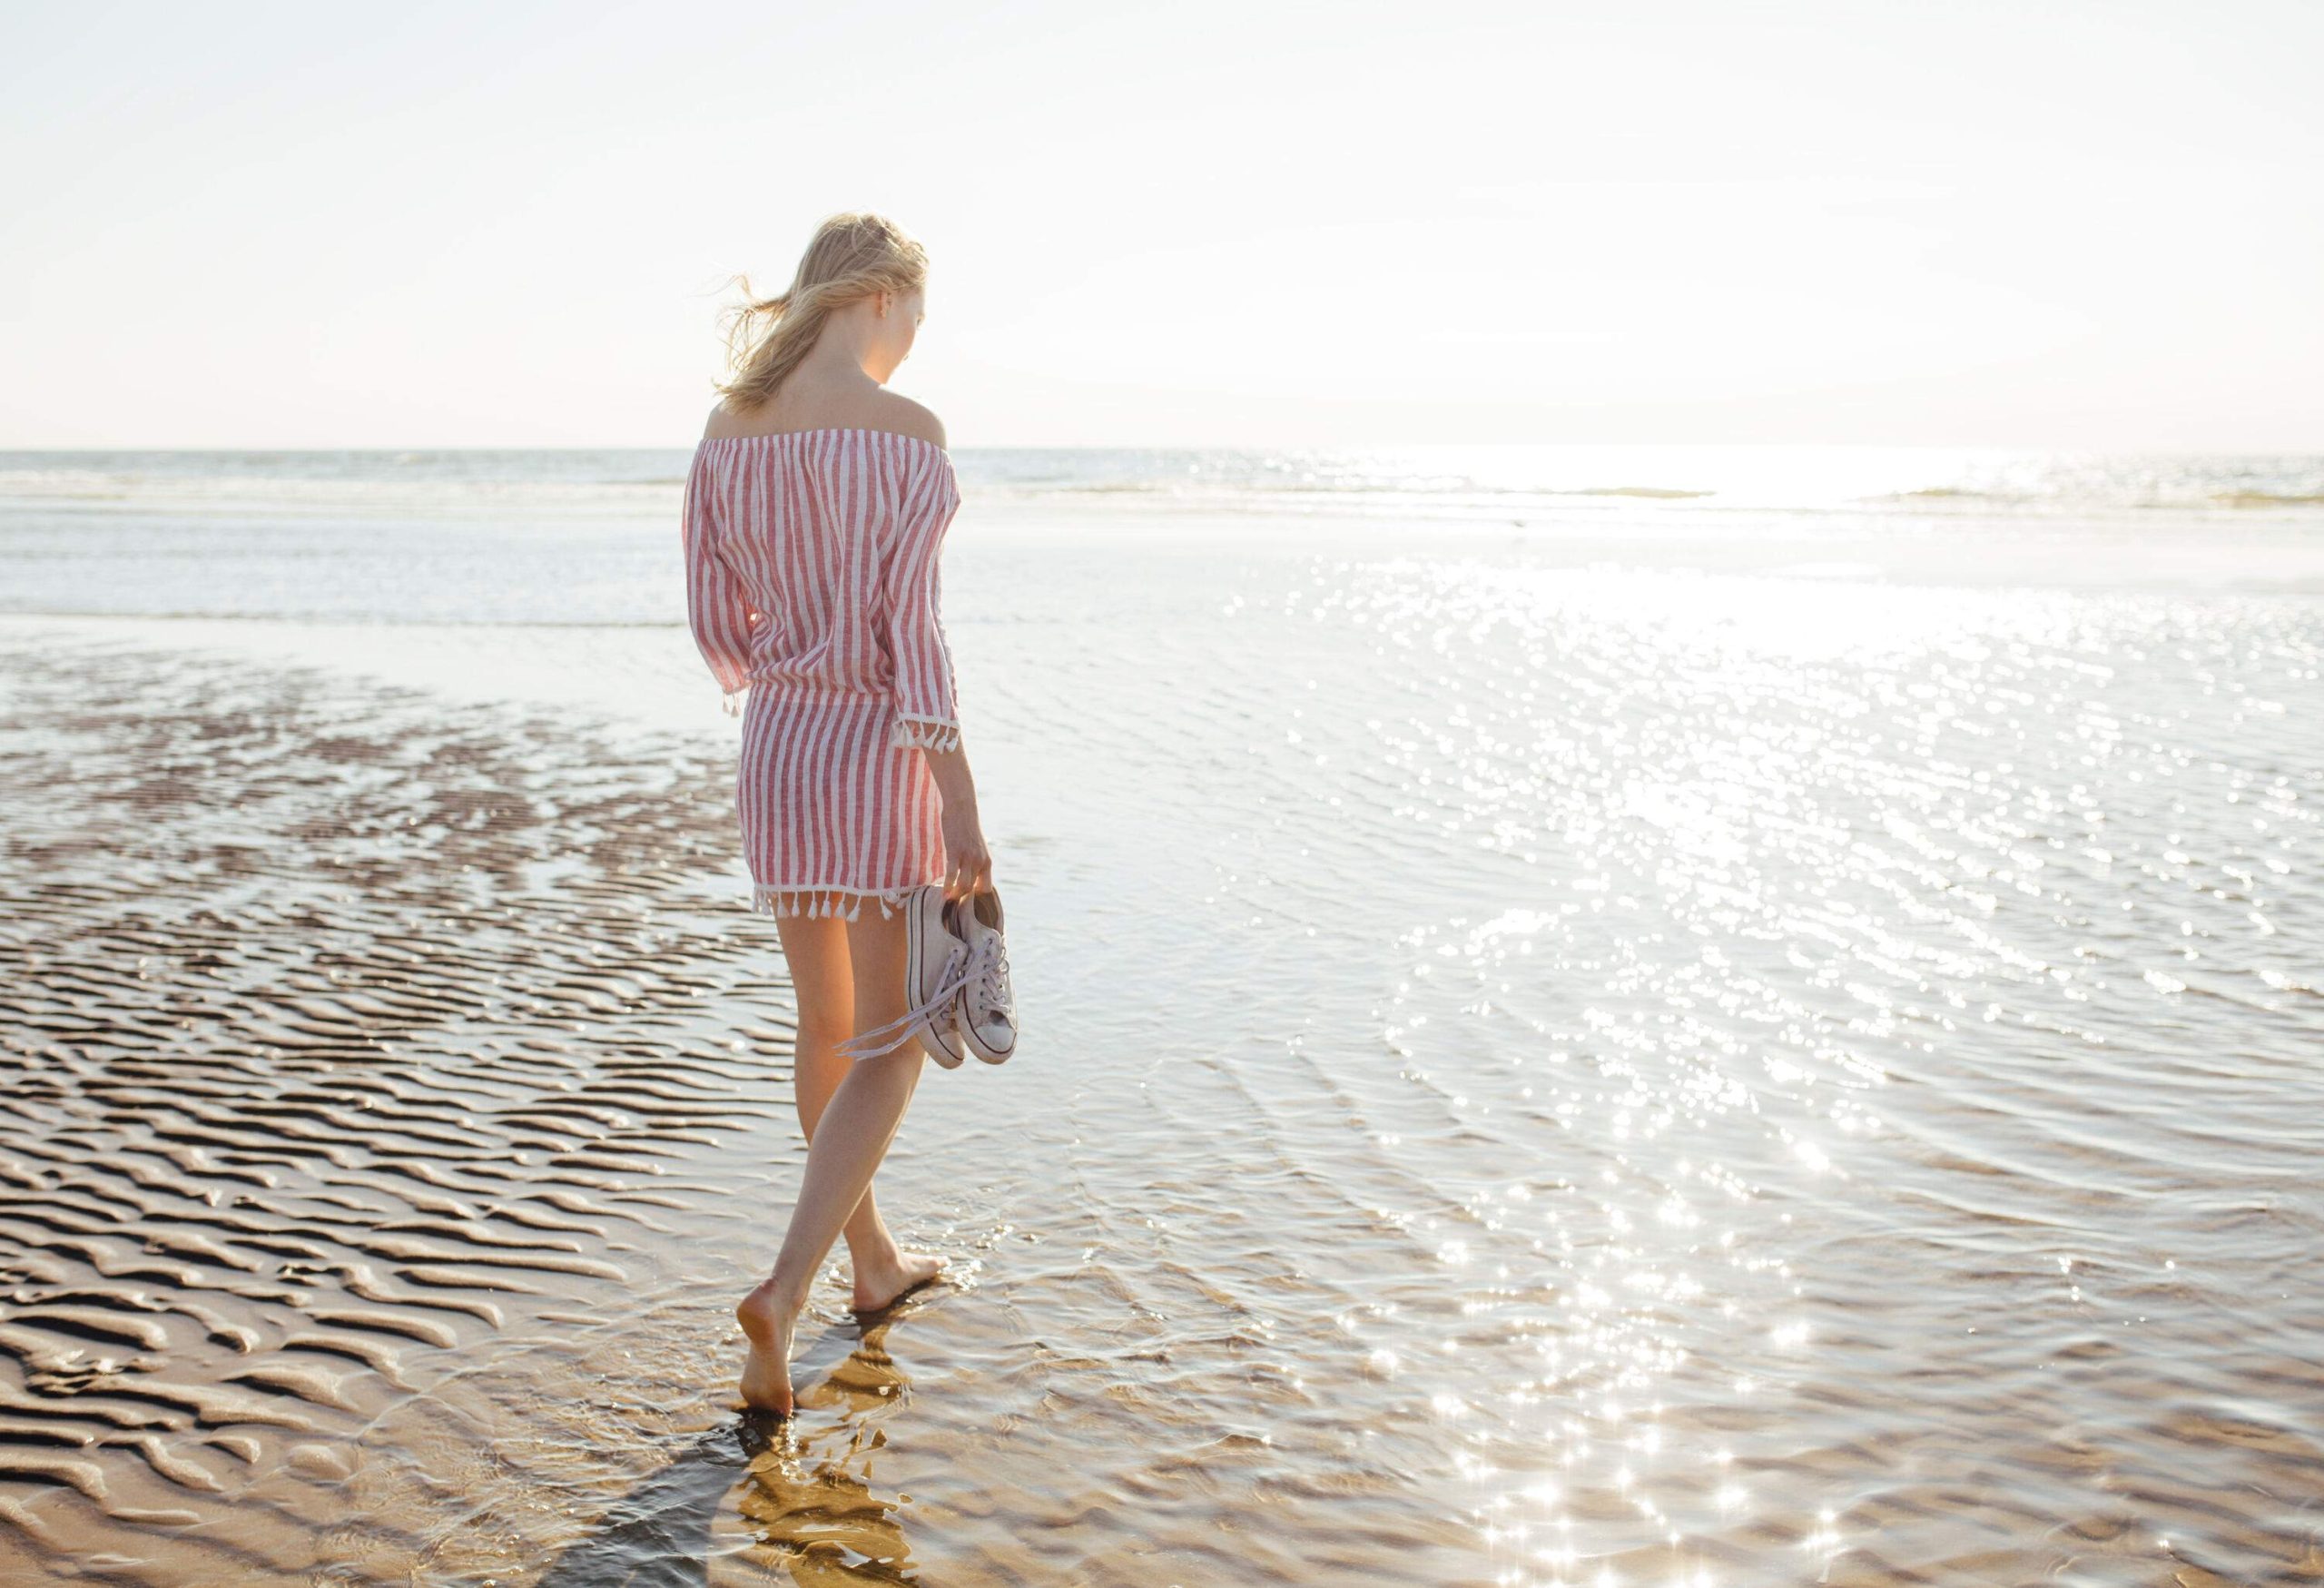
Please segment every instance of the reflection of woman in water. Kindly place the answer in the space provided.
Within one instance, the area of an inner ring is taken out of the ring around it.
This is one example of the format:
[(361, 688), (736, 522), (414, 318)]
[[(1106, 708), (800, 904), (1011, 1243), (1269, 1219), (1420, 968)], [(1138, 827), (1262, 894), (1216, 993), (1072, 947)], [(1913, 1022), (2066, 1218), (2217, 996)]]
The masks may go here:
[(901, 1249), (881, 1217), (870, 1188), (921, 1076), (924, 1051), (917, 1041), (851, 1063), (837, 1045), (906, 1014), (906, 919), (894, 908), (910, 889), (940, 882), (950, 898), (988, 887), (991, 871), (954, 707), (952, 670), (938, 609), (940, 545), (960, 499), (941, 423), (925, 407), (884, 388), (911, 347), (923, 310), (927, 260), (921, 246), (876, 214), (838, 214), (818, 229), (786, 293), (741, 311), (734, 371), (711, 415), (690, 471), (684, 523), (690, 616), (699, 648), (730, 697), (748, 688), (736, 800), (756, 909), (773, 915), (797, 999), (796, 1095), (811, 1149), (798, 1200), (773, 1271), (736, 1309), (751, 1345), (741, 1388), (751, 1407), (788, 1414), (794, 1401), (787, 1366), (794, 1327), (825, 1254), (843, 1231), (852, 1256), (854, 1307), (877, 1309), (938, 1274), (944, 1258)]

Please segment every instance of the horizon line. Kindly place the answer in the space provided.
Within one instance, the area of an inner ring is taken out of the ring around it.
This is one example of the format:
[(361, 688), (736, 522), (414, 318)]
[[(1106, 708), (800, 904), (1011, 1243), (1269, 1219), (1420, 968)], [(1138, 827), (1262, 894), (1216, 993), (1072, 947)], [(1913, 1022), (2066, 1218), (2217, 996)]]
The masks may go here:
[[(2250, 443), (2230, 446), (2122, 443), (2102, 445), (2020, 441), (1761, 439), (1756, 440), (1625, 440), (1544, 439), (1536, 440), (1271, 441), (1019, 441), (948, 442), (949, 452), (1055, 451), (1389, 451), (1410, 449), (1580, 448), (1784, 449), (2020, 452), (2225, 458), (2245, 457), (2324, 456), (2324, 439), (2297, 447)], [(699, 439), (670, 442), (256, 443), (0, 442), (0, 454), (143, 453), (155, 454), (250, 453), (286, 454), (381, 453), (688, 451), (699, 444)]]

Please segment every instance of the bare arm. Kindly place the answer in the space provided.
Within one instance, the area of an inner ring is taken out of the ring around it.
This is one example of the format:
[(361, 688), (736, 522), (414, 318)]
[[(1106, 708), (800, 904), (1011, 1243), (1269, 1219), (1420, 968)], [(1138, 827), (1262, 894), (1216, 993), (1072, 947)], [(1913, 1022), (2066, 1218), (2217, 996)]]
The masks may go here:
[(932, 413), (907, 401), (911, 419), (898, 427), (940, 449), (916, 481), (899, 514), (901, 535), (891, 574), (893, 604), (889, 637), (896, 669), (897, 717), (891, 743), (898, 748), (917, 748), (922, 754), (941, 801), (940, 824), (945, 852), (943, 886), (948, 898), (963, 898), (991, 886), (991, 862), (981, 833), (974, 781), (961, 740), (951, 657), (940, 616), (940, 543), (960, 499), (950, 459), (941, 452), (944, 430)]
[(981, 833), (973, 778), (965, 750), (956, 743), (955, 747), (942, 750), (923, 748), (921, 752), (941, 798), (941, 824), (946, 854), (943, 884), (948, 897), (960, 898), (991, 888), (991, 861)]

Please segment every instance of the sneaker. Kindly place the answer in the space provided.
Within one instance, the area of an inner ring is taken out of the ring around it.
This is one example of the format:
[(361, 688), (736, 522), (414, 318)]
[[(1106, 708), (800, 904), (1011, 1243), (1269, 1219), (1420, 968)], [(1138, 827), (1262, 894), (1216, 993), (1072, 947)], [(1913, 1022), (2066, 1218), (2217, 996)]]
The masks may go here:
[(965, 1057), (959, 1024), (960, 991), (971, 950), (957, 930), (952, 907), (938, 883), (916, 888), (907, 900), (907, 994), (917, 998), (911, 1029), (931, 1058), (946, 1068), (958, 1068)]
[(1003, 911), (997, 893), (988, 889), (953, 905), (954, 929), (967, 947), (964, 985), (961, 991), (958, 1034), (980, 1059), (993, 1064), (1004, 1063), (1013, 1053), (1017, 1039), (1017, 1022), (1003, 932)]
[(854, 1060), (881, 1055), (916, 1038), (928, 1056), (945, 1068), (958, 1068), (966, 1057), (960, 1029), (961, 994), (969, 978), (970, 946), (956, 932), (954, 912), (940, 884), (927, 884), (910, 891), (903, 902), (907, 935), (906, 995), (914, 1004), (902, 1016), (839, 1044), (838, 1052)]

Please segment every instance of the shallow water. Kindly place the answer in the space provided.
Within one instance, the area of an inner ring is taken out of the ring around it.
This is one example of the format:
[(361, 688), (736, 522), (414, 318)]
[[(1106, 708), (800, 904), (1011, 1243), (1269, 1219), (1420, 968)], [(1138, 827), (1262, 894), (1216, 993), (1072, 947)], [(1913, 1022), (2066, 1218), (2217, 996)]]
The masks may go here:
[[(722, 794), (732, 736), (678, 630), (34, 618), (0, 623), (10, 922), (7, 1273), (0, 1562), (61, 1576), (73, 1558), (128, 1580), (700, 1581), (2183, 1583), (2324, 1581), (2319, 1076), (2323, 610), (2283, 574), (2315, 548), (2297, 523), (2261, 561), (2183, 527), (1971, 525), (1952, 541), (1796, 521), (1738, 551), (1726, 527), (1674, 518), (1612, 559), (1586, 534), (1419, 536), (1389, 521), (1301, 538), (1154, 518), (1078, 534), (1072, 508), (971, 516), (947, 563), (947, 607), (1029, 1034), (1009, 1067), (928, 1073), (878, 1190), (899, 1231), (951, 1255), (957, 1277), (868, 1332), (849, 1318), (836, 1258), (802, 1340), (804, 1415), (772, 1441), (730, 1413), (733, 1290), (773, 1254), (798, 1169), (772, 931), (746, 915)], [(2093, 538), (2136, 554), (2087, 567)]]

